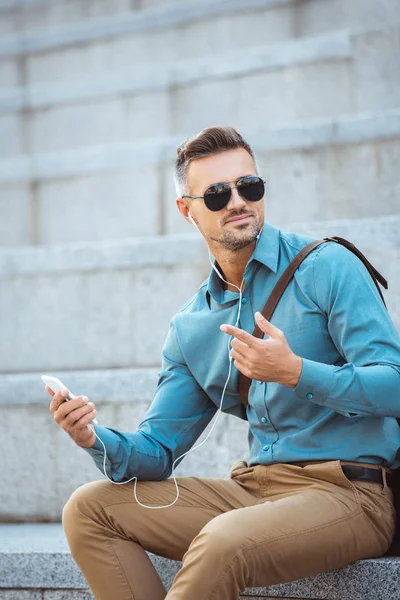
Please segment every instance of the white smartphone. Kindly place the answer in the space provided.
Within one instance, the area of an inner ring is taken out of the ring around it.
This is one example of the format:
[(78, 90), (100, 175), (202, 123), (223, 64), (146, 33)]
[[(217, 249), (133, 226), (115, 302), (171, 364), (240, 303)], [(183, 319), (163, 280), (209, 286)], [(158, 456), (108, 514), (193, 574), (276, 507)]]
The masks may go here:
[[(65, 388), (70, 389), (65, 385), (57, 378), (52, 376), (44, 375), (40, 377), (44, 383), (55, 393)], [(64, 400), (69, 401), (74, 399), (78, 397), (69, 390), (69, 396)], [(90, 423), (98, 424), (97, 419), (93, 419)]]

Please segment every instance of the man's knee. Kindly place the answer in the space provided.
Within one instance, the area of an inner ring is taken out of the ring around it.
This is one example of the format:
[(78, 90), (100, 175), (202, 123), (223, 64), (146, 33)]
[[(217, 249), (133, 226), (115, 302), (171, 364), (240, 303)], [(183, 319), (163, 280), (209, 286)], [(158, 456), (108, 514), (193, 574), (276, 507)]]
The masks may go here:
[(244, 542), (244, 538), (232, 511), (219, 515), (215, 517), (206, 524), (193, 541), (192, 545), (195, 543), (199, 551), (204, 551), (210, 559), (212, 556), (220, 558), (223, 557), (228, 561), (238, 554)]
[(62, 524), (72, 552), (72, 547), (81, 540), (85, 533), (83, 525), (83, 521), (90, 518), (96, 512), (100, 512), (101, 508), (101, 486), (106, 482), (100, 481), (94, 481), (85, 484), (76, 489), (69, 498), (64, 507), (62, 513)]

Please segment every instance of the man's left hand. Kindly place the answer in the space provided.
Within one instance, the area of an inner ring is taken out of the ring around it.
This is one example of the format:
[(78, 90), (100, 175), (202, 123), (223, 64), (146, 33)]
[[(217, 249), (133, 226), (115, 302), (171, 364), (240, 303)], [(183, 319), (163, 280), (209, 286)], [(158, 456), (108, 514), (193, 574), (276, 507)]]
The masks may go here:
[(234, 337), (230, 354), (234, 360), (234, 364), (241, 373), (252, 379), (267, 382), (276, 382), (291, 388), (296, 387), (302, 370), (302, 358), (292, 352), (283, 332), (268, 321), (257, 311), (255, 315), (257, 326), (269, 337), (265, 339), (259, 339), (239, 328), (225, 324), (220, 327), (222, 331)]

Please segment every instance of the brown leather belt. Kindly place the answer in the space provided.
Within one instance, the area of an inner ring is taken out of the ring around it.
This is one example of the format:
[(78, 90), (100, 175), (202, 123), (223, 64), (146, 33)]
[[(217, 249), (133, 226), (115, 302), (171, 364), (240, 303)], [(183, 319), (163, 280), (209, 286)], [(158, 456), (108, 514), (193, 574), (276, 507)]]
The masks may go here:
[[(350, 480), (355, 480), (373, 482), (379, 483), (384, 486), (382, 470), (381, 469), (362, 467), (364, 466), (348, 465), (342, 465), (342, 470), (346, 477)], [(392, 487), (392, 474), (387, 472), (386, 473), (386, 481), (388, 487)]]

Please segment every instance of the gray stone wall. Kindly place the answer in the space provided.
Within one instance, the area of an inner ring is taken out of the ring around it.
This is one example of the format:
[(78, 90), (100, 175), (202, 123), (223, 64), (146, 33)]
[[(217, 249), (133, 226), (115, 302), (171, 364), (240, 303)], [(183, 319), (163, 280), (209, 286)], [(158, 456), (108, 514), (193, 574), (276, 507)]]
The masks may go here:
[[(226, 122), (238, 127), (257, 148), (263, 172), (267, 178), (271, 218), (281, 224), (292, 208), (303, 207), (303, 214), (294, 214), (295, 220), (352, 218), (399, 213), (395, 168), (399, 155), (400, 62), (398, 1), (393, 0), (377, 3), (370, 0), (315, 0), (304, 2), (281, 0), (154, 2), (82, 2), (7, 2), (0, 6), (0, 139), (7, 141), (0, 145), (0, 211), (8, 215), (0, 227), (2, 245), (58, 244), (58, 222), (64, 218), (64, 241), (93, 240), (189, 232), (189, 226), (177, 214), (170, 168), (177, 143), (210, 123)], [(149, 200), (144, 211), (142, 197)], [(140, 222), (133, 217), (140, 211)]]

